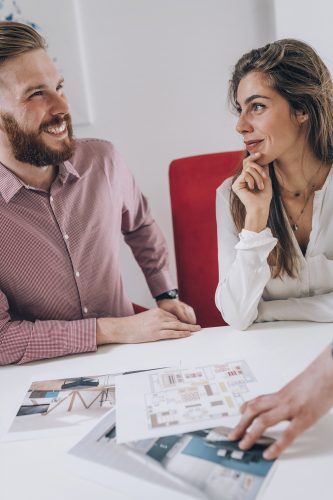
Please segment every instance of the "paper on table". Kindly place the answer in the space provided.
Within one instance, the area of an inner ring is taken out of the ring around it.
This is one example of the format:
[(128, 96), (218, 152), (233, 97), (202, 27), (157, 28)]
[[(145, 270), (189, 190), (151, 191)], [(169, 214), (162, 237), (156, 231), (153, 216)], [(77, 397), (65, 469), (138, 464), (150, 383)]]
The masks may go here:
[(226, 421), (226, 417), (232, 417), (239, 414), (239, 408), (242, 403), (260, 392), (260, 387), (246, 362), (242, 360), (193, 368), (179, 369), (165, 369), (116, 377), (117, 418), (117, 442), (121, 443), (161, 436), (165, 436), (214, 427), (226, 424), (232, 425), (233, 421)]
[(135, 499), (157, 498), (161, 500), (170, 500), (192, 499), (219, 500), (234, 498), (241, 500), (254, 500), (262, 490), (264, 481), (272, 469), (273, 462), (265, 461), (262, 457), (262, 451), (273, 442), (271, 438), (262, 438), (253, 449), (246, 452), (239, 450), (237, 443), (229, 441), (226, 437), (230, 429), (226, 428), (217, 428), (210, 431), (205, 430), (165, 437), (150, 439), (122, 445), (116, 444), (115, 437), (116, 433), (114, 412), (111, 411), (97, 423), (93, 430), (71, 449), (68, 456), (72, 465), (78, 472), (82, 476), (98, 482), (112, 489), (121, 491)]
[[(60, 378), (55, 379), (49, 374), (44, 374), (44, 380), (34, 380), (27, 384), (21, 398), (21, 402), (7, 434), (3, 436), (2, 441), (8, 441), (70, 435), (87, 432), (98, 419), (115, 406), (115, 376), (125, 372), (116, 371), (105, 374), (86, 374), (79, 376), (74, 376), (67, 374)], [(138, 371), (145, 369), (152, 369), (150, 365), (133, 367)]]

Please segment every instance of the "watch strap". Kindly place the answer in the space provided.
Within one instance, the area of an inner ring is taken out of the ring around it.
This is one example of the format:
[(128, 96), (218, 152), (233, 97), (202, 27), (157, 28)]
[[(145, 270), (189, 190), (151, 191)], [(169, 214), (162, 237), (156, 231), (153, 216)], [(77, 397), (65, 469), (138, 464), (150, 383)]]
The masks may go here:
[(179, 297), (178, 290), (179, 289), (173, 289), (168, 291), (167, 291), (154, 297), (156, 301), (167, 299), (176, 299)]

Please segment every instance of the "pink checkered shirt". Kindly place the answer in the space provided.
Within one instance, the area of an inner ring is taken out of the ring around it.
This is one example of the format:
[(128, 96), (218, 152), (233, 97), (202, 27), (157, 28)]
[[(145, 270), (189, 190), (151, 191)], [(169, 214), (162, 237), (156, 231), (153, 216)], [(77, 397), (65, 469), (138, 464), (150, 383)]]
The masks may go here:
[(141, 267), (153, 296), (175, 287), (168, 270), (168, 258), (165, 241), (151, 215), (145, 198), (139, 190), (131, 174), (110, 142), (93, 139), (77, 140), (76, 151), (72, 159), (60, 165), (58, 175), (48, 192), (27, 187), (8, 169), (0, 163), (0, 364), (23, 363), (34, 360), (96, 350), (96, 318), (106, 316), (119, 317), (133, 315), (133, 307), (123, 288), (120, 272), (119, 255), (120, 240), (123, 236)]

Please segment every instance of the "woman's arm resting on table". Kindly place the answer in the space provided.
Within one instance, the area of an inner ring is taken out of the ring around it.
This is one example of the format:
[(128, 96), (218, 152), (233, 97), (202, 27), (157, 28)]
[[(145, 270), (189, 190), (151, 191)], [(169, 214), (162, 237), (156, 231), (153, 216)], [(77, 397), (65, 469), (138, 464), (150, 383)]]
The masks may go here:
[(329, 292), (329, 293), (307, 297), (285, 299), (281, 300), (261, 301), (258, 307), (258, 315), (256, 319), (257, 322), (272, 321), (284, 321), (293, 320), (298, 321), (333, 322), (333, 292)]

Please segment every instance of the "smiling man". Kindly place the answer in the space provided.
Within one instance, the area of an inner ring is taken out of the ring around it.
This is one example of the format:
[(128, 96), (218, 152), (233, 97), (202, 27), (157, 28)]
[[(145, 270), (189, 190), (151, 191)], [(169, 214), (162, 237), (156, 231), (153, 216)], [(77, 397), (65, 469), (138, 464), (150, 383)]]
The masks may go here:
[[(168, 267), (168, 259), (165, 241), (151, 215), (146, 201), (119, 155), (110, 142), (94, 139), (74, 140), (68, 104), (63, 89), (63, 79), (47, 54), (44, 39), (31, 27), (18, 23), (0, 22), (0, 328), (0, 365), (17, 363), (81, 352), (95, 351), (100, 344), (142, 342), (187, 336), (198, 329), (193, 308), (179, 301)], [(122, 236), (129, 245), (144, 274), (158, 308), (134, 315), (133, 307), (123, 288), (119, 265), (119, 244)]]

